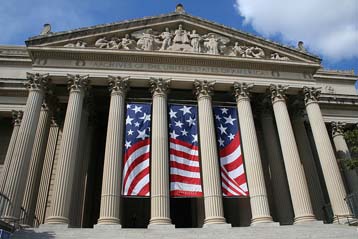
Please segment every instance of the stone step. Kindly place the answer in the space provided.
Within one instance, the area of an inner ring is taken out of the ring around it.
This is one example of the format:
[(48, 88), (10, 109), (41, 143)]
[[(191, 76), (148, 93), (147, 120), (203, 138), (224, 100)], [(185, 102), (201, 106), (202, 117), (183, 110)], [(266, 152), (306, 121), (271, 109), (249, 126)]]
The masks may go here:
[(26, 229), (17, 232), (13, 235), (12, 239), (69, 239), (73, 238), (90, 239), (104, 239), (108, 238), (115, 239), (132, 239), (159, 238), (198, 239), (202, 238), (209, 239), (237, 239), (241, 238), (250, 239), (259, 239), (263, 238), (268, 239), (301, 239), (315, 238), (319, 239), (323, 238), (348, 239), (358, 239), (358, 228), (352, 226), (329, 224), (312, 224), (310, 225), (294, 225), (286, 226), (258, 227), (208, 228), (180, 228), (174, 229), (168, 228), (146, 229), (129, 229), (103, 228), (89, 229), (91, 228), (82, 229), (59, 227), (50, 229), (46, 228)]

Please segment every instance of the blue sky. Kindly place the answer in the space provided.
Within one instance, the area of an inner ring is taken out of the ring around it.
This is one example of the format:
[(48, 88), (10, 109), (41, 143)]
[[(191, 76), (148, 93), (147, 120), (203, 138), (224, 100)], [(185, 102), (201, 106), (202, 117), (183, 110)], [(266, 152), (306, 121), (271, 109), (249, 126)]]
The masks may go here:
[(288, 0), (205, 0), (183, 0), (179, 1), (173, 0), (104, 0), (100, 1), (88, 0), (1, 0), (0, 9), (0, 24), (1, 28), (0, 45), (23, 45), (25, 40), (31, 36), (38, 35), (44, 23), (50, 23), (54, 32), (118, 21), (162, 14), (174, 11), (176, 3), (182, 3), (189, 14), (201, 17), (257, 35), (262, 36), (283, 44), (295, 46), (299, 40), (303, 41), (310, 52), (321, 57), (325, 68), (331, 69), (358, 70), (358, 0), (302, 0), (298, 1)]

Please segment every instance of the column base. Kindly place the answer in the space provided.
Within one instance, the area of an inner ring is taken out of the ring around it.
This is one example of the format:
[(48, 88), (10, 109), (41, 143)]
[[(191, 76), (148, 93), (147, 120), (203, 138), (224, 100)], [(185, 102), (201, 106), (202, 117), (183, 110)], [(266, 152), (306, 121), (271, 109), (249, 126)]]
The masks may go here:
[(67, 217), (55, 216), (51, 216), (46, 219), (46, 223), (44, 224), (67, 224), (68, 226), (69, 222), (69, 219)]
[(99, 218), (97, 223), (100, 224), (108, 225), (109, 224), (120, 224), (120, 219), (113, 217), (102, 217), (100, 218)]
[(232, 225), (228, 223), (224, 222), (226, 223), (213, 223), (207, 224), (209, 223), (204, 223), (203, 228), (209, 229), (213, 228), (211, 229), (225, 229), (232, 228)]
[(69, 227), (69, 224), (64, 224), (66, 223), (60, 224), (50, 224), (44, 223), (46, 224), (41, 224), (39, 227), (40, 230), (43, 231), (60, 231), (66, 229), (70, 228)]
[(271, 216), (264, 216), (266, 217), (262, 217), (252, 218), (251, 223), (251, 225), (262, 224), (273, 223), (273, 220)]
[(207, 225), (212, 224), (226, 224), (226, 221), (224, 217), (208, 217), (204, 219), (204, 225), (209, 224)]
[(162, 230), (171, 229), (169, 230), (175, 229), (175, 225), (173, 224), (149, 224), (147, 228), (150, 229), (158, 230)]
[(294, 220), (294, 225), (304, 223), (310, 223), (317, 222), (317, 221), (314, 215), (308, 215), (306, 216), (295, 217)]
[(252, 222), (250, 226), (253, 227), (279, 227), (280, 225), (280, 223), (279, 222), (275, 222), (271, 221), (269, 222), (265, 221), (267, 222)]
[(339, 216), (337, 215), (334, 219), (333, 224), (358, 224), (358, 220), (352, 217), (354, 216), (351, 215), (339, 215)]

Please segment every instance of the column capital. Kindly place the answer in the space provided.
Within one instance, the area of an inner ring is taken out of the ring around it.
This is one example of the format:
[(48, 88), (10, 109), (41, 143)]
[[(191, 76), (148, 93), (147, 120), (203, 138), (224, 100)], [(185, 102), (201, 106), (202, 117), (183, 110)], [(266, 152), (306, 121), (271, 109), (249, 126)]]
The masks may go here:
[(199, 80), (195, 80), (193, 84), (194, 88), (194, 92), (197, 98), (206, 97), (210, 97), (213, 93), (214, 89), (215, 81), (209, 81), (205, 80), (201, 81)]
[(330, 122), (330, 123), (332, 130), (332, 136), (334, 137), (339, 135), (343, 135), (346, 124), (347, 123), (341, 122), (332, 122), (334, 121)]
[(89, 84), (89, 75), (83, 75), (75, 74), (77, 75), (67, 74), (68, 82), (68, 90), (71, 91), (79, 91), (84, 90), (85, 92), (88, 88)]
[(166, 95), (168, 91), (170, 83), (170, 79), (154, 78), (151, 77), (149, 81), (150, 86), (150, 90), (153, 95)]
[(27, 82), (24, 84), (26, 88), (30, 91), (36, 91), (40, 90), (44, 91), (48, 89), (47, 88), (49, 80), (49, 74), (32, 73), (28, 72), (27, 73)]
[(128, 82), (130, 78), (129, 76), (127, 77), (114, 76), (108, 75), (109, 83), (109, 90), (111, 93), (112, 94), (124, 94), (127, 92), (128, 88)]
[(252, 89), (254, 85), (253, 83), (249, 84), (245, 83), (234, 82), (233, 86), (234, 94), (236, 98), (237, 101), (244, 99), (249, 99), (250, 97), (250, 92)]
[(286, 86), (280, 84), (276, 85), (275, 84), (271, 84), (269, 89), (271, 92), (271, 98), (272, 102), (279, 101), (277, 100), (281, 100), (285, 101), (286, 99), (286, 92), (289, 87), (289, 86), (286, 85)]
[(12, 113), (12, 115), (14, 126), (19, 126), (21, 123), (22, 117), (23, 115), (23, 111), (17, 111), (13, 110)]
[(320, 93), (321, 95), (321, 90), (318, 88), (312, 87), (310, 88), (306, 86), (304, 86), (303, 89), (304, 97), (304, 101), (306, 105), (312, 102), (317, 102), (319, 99)]

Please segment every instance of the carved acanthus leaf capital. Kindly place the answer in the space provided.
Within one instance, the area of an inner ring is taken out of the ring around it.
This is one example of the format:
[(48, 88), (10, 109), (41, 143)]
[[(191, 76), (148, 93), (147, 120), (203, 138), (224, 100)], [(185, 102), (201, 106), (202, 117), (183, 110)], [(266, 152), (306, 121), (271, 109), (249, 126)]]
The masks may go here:
[(345, 130), (346, 123), (342, 122), (331, 122), (332, 134), (332, 136), (342, 135), (344, 132), (344, 128)]
[(279, 100), (285, 100), (286, 98), (286, 92), (289, 87), (287, 86), (271, 84), (270, 86), (271, 98), (272, 101)]
[(321, 95), (321, 90), (318, 88), (311, 87), (311, 88), (305, 86), (304, 88), (303, 86), (304, 100), (306, 104), (310, 102), (308, 101), (318, 101), (319, 99), (320, 93)]
[(68, 90), (71, 91), (78, 91), (82, 90), (86, 91), (88, 89), (89, 85), (89, 75), (75, 75), (69, 74), (67, 75), (68, 79)]
[(210, 81), (210, 82), (206, 80), (201, 81), (197, 80), (195, 80), (193, 84), (194, 86), (194, 92), (196, 96), (196, 97), (209, 96), (213, 94), (215, 83), (215, 81)]
[(113, 76), (109, 75), (108, 77), (109, 81), (109, 89), (111, 93), (117, 93), (124, 94), (127, 92), (128, 88), (128, 82), (130, 78), (131, 77), (127, 77)]
[(149, 82), (150, 86), (151, 93), (154, 95), (155, 94), (166, 94), (169, 88), (170, 83), (170, 79), (154, 78), (150, 78)]
[(23, 111), (17, 111), (13, 110), (12, 113), (12, 115), (14, 126), (18, 126), (22, 123), (21, 122), (23, 115)]
[(250, 92), (252, 89), (254, 85), (255, 84), (250, 84), (244, 83), (234, 82), (233, 87), (234, 90), (234, 94), (236, 98), (236, 100), (238, 100), (242, 98), (249, 98), (250, 96)]
[(43, 74), (35, 73), (35, 74), (27, 72), (27, 82), (24, 84), (27, 89), (30, 90), (44, 90), (44, 92), (47, 88), (49, 79), (49, 74)]

